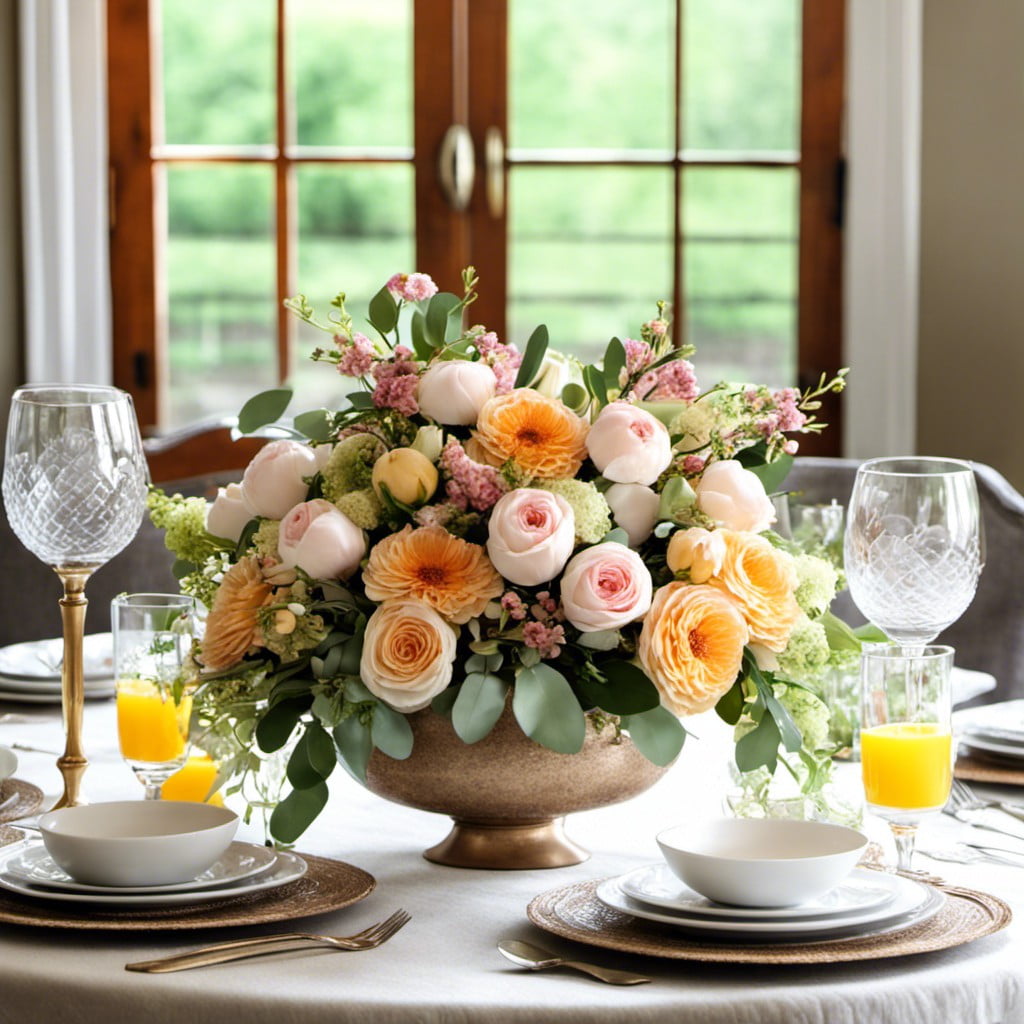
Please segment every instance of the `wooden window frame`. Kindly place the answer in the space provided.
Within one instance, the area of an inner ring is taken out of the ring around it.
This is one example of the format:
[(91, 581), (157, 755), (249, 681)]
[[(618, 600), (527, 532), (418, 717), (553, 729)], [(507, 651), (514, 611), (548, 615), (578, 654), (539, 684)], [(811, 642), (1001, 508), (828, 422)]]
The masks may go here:
[[(165, 204), (158, 166), (171, 163), (250, 162), (272, 164), (275, 168), (277, 341), (278, 374), (283, 381), (291, 366), (295, 324), (281, 302), (295, 290), (294, 169), (303, 163), (406, 163), (414, 166), (417, 267), (430, 271), (443, 289), (458, 290), (461, 267), (472, 261), (487, 283), (473, 314), (504, 337), (507, 299), (507, 210), (488, 201), (487, 175), (498, 173), (497, 187), (507, 191), (509, 169), (527, 166), (659, 166), (672, 169), (675, 225), (673, 296), (677, 333), (686, 330), (682, 217), (684, 172), (691, 167), (750, 167), (794, 169), (799, 175), (798, 335), (798, 385), (807, 386), (823, 372), (834, 372), (841, 350), (844, 55), (845, 0), (818, 0), (803, 4), (800, 152), (796, 154), (699, 153), (685, 150), (678, 116), (674, 151), (665, 154), (551, 150), (502, 152), (499, 169), (484, 142), (490, 132), (503, 144), (507, 136), (508, 0), (414, 0), (413, 79), (416, 99), (413, 152), (327, 149), (299, 154), (289, 151), (293, 111), (288, 107), (286, 39), (278, 30), (275, 56), (278, 90), (275, 145), (267, 147), (174, 147), (154, 145), (153, 43), (150, 0), (108, 0), (108, 54), (114, 362), (114, 382), (133, 394), (141, 424), (150, 433), (158, 427), (167, 368), (166, 324), (161, 323), (163, 267), (155, 223)], [(449, 124), (465, 124), (474, 140), (477, 183), (465, 213), (454, 210), (439, 194), (437, 157)], [(828, 396), (821, 416), (832, 425), (824, 434), (803, 439), (803, 452), (834, 455), (841, 450), (843, 408), (835, 396)], [(683, 0), (676, 0), (675, 105), (681, 103)], [(469, 53), (487, 53), (491, 74), (483, 81), (468, 82)], [(245, 463), (224, 433), (222, 446), (204, 453), (220, 462)], [(280, 26), (286, 0), (276, 0)]]

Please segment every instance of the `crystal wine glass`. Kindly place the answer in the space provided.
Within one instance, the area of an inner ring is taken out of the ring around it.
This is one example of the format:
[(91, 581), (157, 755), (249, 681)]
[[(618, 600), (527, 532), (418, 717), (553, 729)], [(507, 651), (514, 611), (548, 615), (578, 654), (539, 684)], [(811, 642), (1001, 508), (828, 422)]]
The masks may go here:
[(921, 458), (874, 458), (858, 468), (850, 503), (844, 547), (844, 562), (851, 594), (860, 611), (908, 653), (920, 650), (960, 617), (973, 599), (984, 560), (984, 545), (978, 495), (973, 471), (968, 463), (953, 459)]
[(60, 576), (65, 594), (60, 601), (63, 626), (62, 700), (66, 738), (65, 752), (57, 763), (64, 780), (64, 792), (56, 807), (78, 804), (81, 779), (87, 765), (80, 741), (83, 705), (82, 644), (86, 606), (85, 585), (91, 574), (125, 547), (137, 533), (145, 507), (148, 471), (130, 395), (111, 386), (44, 384), (23, 387), (14, 393), (10, 410), (2, 488), (6, 512), (12, 529), (25, 546)]

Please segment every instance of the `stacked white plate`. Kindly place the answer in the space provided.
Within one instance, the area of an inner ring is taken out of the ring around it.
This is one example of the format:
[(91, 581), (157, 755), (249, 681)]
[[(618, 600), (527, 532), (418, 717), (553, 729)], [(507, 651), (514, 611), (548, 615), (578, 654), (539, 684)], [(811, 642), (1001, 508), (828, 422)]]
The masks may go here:
[(232, 843), (221, 857), (208, 869), (191, 881), (169, 885), (138, 887), (118, 887), (90, 885), (76, 881), (57, 866), (43, 846), (35, 843), (0, 853), (0, 888), (23, 896), (64, 903), (101, 905), (108, 908), (193, 906), (280, 887), (302, 877), (308, 867), (298, 855), (238, 841)]
[(859, 935), (878, 934), (916, 924), (933, 916), (941, 907), (945, 898), (937, 889), (899, 876), (861, 869), (854, 870), (841, 884), (817, 899), (796, 906), (780, 908), (755, 908), (724, 905), (704, 898), (681, 882), (662, 861), (600, 883), (595, 894), (608, 907), (647, 920), (701, 934), (713, 941), (780, 942), (804, 943)]
[[(0, 699), (36, 703), (59, 703), (61, 699), (61, 669), (63, 654), (63, 640), (58, 638), (48, 640), (24, 642), (0, 648)], [(86, 699), (106, 698), (114, 695), (112, 638), (110, 633), (85, 635), (83, 643), (83, 672)]]
[(962, 744), (975, 751), (1024, 765), (1024, 698), (964, 710), (954, 714), (954, 727)]

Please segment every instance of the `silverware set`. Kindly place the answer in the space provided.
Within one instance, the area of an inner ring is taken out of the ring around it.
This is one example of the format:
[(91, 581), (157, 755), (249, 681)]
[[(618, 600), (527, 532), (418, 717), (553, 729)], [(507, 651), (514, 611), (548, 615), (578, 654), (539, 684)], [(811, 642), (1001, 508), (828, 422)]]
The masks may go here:
[[(1003, 801), (981, 799), (966, 784), (959, 780), (954, 780), (948, 802), (944, 808), (944, 812), (974, 827), (1007, 835), (1024, 841), (1024, 805)], [(989, 811), (1000, 811), (1021, 822), (1021, 826), (1016, 829), (1001, 827), (993, 821)]]

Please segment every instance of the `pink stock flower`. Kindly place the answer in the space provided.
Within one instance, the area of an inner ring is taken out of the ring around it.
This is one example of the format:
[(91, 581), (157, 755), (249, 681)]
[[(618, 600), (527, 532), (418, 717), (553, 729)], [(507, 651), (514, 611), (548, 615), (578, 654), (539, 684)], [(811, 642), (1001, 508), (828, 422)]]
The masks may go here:
[(510, 618), (516, 621), (521, 621), (526, 618), (527, 611), (520, 597), (514, 591), (508, 591), (503, 596), (500, 603), (503, 610), (507, 612)]
[(561, 646), (565, 641), (564, 627), (560, 624), (550, 625), (537, 621), (531, 621), (523, 626), (523, 639), (526, 646), (538, 650), (542, 659), (554, 659), (561, 653)]
[(486, 331), (474, 340), (474, 344), (483, 362), (491, 367), (497, 380), (496, 394), (505, 394), (513, 389), (518, 370), (522, 361), (522, 354), (513, 346), (501, 343), (495, 332)]
[(777, 430), (784, 432), (796, 430), (805, 424), (807, 417), (798, 407), (800, 395), (797, 389), (790, 387), (776, 391), (773, 396), (776, 404), (779, 418)]
[(643, 326), (653, 335), (660, 337), (665, 335), (668, 330), (668, 323), (665, 319), (657, 318), (646, 322)]
[(372, 396), (374, 405), (379, 408), (391, 408), (406, 416), (412, 416), (419, 411), (416, 395), (419, 381), (417, 364), (409, 359), (413, 352), (403, 346), (399, 346), (395, 351), (393, 360), (379, 360), (374, 363), (371, 372), (377, 383)]
[(491, 508), (507, 490), (507, 486), (498, 469), (475, 462), (470, 458), (457, 440), (451, 438), (442, 451), (439, 464), (448, 478), (446, 489), (449, 500), (460, 509), (464, 510), (471, 507), (478, 511), (485, 511)]
[(645, 342), (627, 338), (623, 341), (626, 357), (624, 370), (620, 375), (620, 384), (624, 384), (626, 379), (644, 371), (653, 360), (654, 354), (650, 345)]
[(696, 475), (704, 470), (706, 459), (698, 455), (690, 454), (685, 457), (683, 461), (683, 470), (686, 475)]
[(341, 350), (341, 357), (337, 365), (338, 372), (346, 377), (359, 378), (369, 373), (373, 365), (376, 354), (372, 342), (362, 333), (354, 332), (350, 341), (340, 337), (337, 339)]
[(430, 298), (439, 291), (437, 286), (429, 275), (420, 273), (395, 274), (387, 281), (387, 289), (398, 299), (409, 302), (419, 302)]
[(657, 401), (673, 400), (694, 401), (700, 393), (693, 365), (686, 359), (677, 359), (643, 376), (635, 388), (637, 397), (642, 400)]

